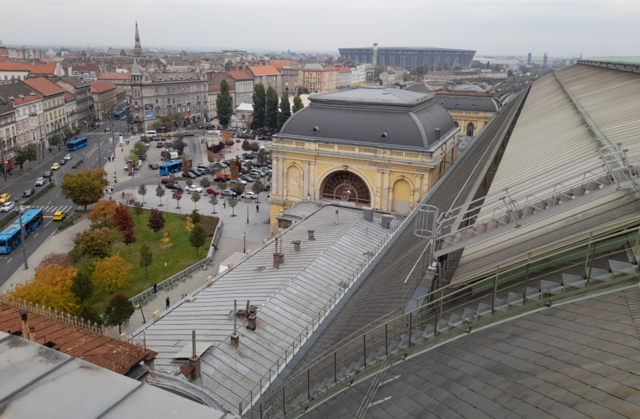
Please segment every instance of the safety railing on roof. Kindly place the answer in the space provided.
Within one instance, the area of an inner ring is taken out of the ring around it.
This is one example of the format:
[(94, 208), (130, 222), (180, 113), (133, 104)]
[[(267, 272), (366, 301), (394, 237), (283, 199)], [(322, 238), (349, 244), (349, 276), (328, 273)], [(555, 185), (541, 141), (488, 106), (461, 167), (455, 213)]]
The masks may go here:
[(418, 308), (376, 327), (350, 340), (298, 373), (289, 377), (285, 382), (258, 400), (258, 397), (240, 407), (243, 418), (259, 419), (282, 418), (297, 418), (349, 387), (377, 374), (383, 361), (391, 366), (452, 340), (501, 322), (558, 304), (566, 303), (627, 288), (638, 286), (640, 253), (640, 217), (626, 227), (596, 235), (592, 232), (588, 239), (536, 256), (529, 255), (525, 261), (503, 268), (496, 266), (494, 272), (464, 284), (451, 284), (419, 298)]
[(255, 401), (270, 388), (273, 381), (283, 369), (332, 310), (348, 292), (373, 261), (410, 217), (416, 208), (414, 207), (398, 220), (390, 225), (390, 231), (386, 236), (375, 248), (362, 263), (358, 264), (353, 272), (340, 288), (319, 311), (312, 319), (310, 323), (306, 326), (304, 331), (299, 334), (278, 358), (268, 369), (238, 405), (240, 414), (244, 407), (252, 406)]
[(510, 224), (519, 227), (519, 221), (557, 206), (593, 196), (599, 190), (611, 187), (611, 192), (627, 188), (637, 189), (640, 182), (640, 140), (635, 140), (624, 145), (634, 147), (631, 151), (623, 149), (620, 144), (601, 148), (578, 156), (514, 184), (463, 205), (453, 208), (441, 216), (437, 230), (438, 249), (436, 255), (449, 252), (461, 246), (463, 242)]

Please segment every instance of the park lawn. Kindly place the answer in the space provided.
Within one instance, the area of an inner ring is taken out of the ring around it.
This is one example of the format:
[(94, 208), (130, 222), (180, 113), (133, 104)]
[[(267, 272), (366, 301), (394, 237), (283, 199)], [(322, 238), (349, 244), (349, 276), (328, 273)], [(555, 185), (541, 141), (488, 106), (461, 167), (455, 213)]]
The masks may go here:
[[(130, 210), (134, 223), (134, 234), (137, 240), (130, 245), (130, 251), (124, 243), (118, 242), (113, 246), (112, 255), (118, 254), (132, 265), (131, 276), (128, 287), (118, 290), (117, 293), (123, 294), (130, 298), (138, 294), (169, 277), (185, 269), (206, 257), (212, 238), (208, 236), (204, 246), (198, 249), (198, 254), (196, 257), (196, 249), (192, 247), (189, 241), (190, 234), (185, 227), (185, 222), (179, 214), (163, 213), (165, 221), (165, 229), (170, 232), (169, 236), (173, 245), (166, 251), (161, 249), (162, 232), (155, 233), (147, 227), (150, 211), (146, 210), (138, 218), (131, 208)], [(103, 313), (113, 295), (99, 290), (97, 286), (93, 297), (85, 302), (92, 306), (99, 313)], [(145, 268), (139, 266), (140, 258), (140, 249), (144, 243), (149, 247), (153, 256), (153, 263), (148, 268), (148, 279), (145, 274)], [(75, 265), (80, 270), (92, 274), (94, 259), (84, 258)], [(166, 261), (167, 267), (163, 266)]]

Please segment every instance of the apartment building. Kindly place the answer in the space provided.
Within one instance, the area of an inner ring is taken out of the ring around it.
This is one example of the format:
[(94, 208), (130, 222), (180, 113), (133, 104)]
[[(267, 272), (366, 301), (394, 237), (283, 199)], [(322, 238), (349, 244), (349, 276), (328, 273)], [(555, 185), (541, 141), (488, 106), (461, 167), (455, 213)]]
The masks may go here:
[(42, 140), (45, 136), (45, 131), (43, 102), (43, 98), (37, 94), (35, 90), (22, 83), (10, 83), (12, 84), (0, 85), (0, 101), (11, 104), (15, 108), (15, 113), (16, 141), (14, 145), (17, 148)]
[(339, 73), (337, 68), (333, 66), (323, 66), (320, 64), (307, 64), (299, 70), (299, 78), (298, 82), (300, 86), (309, 90), (309, 92), (320, 92), (336, 90), (339, 84)]
[(277, 68), (272, 65), (267, 65), (263, 66), (248, 66), (246, 71), (254, 77), (254, 84), (263, 84), (265, 91), (270, 87), (273, 87), (278, 94), (278, 95), (282, 95), (282, 82), (281, 75)]
[(21, 82), (35, 90), (43, 99), (43, 107), (45, 130), (45, 135), (48, 137), (60, 131), (63, 127), (67, 125), (67, 117), (65, 112), (64, 89), (51, 81), (43, 77), (25, 80)]

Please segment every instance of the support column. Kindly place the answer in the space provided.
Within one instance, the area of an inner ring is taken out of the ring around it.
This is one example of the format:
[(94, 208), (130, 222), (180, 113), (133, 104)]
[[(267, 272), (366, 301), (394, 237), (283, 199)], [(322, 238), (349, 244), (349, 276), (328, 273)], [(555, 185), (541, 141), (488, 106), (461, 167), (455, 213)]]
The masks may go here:
[(320, 198), (320, 197), (317, 190), (319, 186), (317, 186), (318, 179), (317, 178), (317, 166), (315, 161), (314, 161), (310, 163), (310, 168), (309, 185), (311, 198), (312, 200), (316, 200)]
[(382, 186), (383, 190), (382, 205), (381, 209), (384, 211), (390, 211), (389, 196), (391, 191), (390, 190), (390, 172), (388, 171), (383, 171), (383, 179)]
[(303, 200), (307, 200), (310, 196), (309, 189), (310, 178), (309, 174), (310, 170), (310, 162), (305, 162), (304, 164), (303, 177), (303, 197), (302, 195)]
[(383, 174), (381, 170), (377, 170), (375, 175), (374, 194), (373, 204), (372, 207), (380, 209), (382, 208), (382, 176)]

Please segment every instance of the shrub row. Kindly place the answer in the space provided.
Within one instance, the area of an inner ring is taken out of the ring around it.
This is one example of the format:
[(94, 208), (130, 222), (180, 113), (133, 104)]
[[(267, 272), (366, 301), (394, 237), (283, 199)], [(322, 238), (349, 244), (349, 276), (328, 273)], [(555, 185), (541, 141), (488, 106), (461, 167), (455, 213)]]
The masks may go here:
[(4, 230), (5, 228), (15, 220), (16, 220), (18, 215), (18, 211), (14, 209), (14, 211), (9, 212), (5, 218), (1, 220), (0, 221), (0, 231)]
[(24, 205), (30, 205), (34, 204), (37, 200), (41, 198), (45, 195), (56, 186), (54, 183), (49, 183), (48, 185), (44, 187), (44, 188), (24, 202)]
[(81, 160), (79, 160), (73, 167), (72, 165), (72, 169), (77, 169), (83, 162), (82, 158)]

